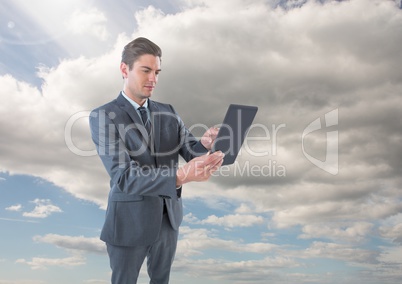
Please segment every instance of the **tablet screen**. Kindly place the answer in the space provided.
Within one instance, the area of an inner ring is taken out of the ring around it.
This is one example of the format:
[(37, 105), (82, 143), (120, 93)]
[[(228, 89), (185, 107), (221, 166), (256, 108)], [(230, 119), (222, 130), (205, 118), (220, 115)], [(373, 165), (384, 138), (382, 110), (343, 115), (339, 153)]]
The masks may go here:
[(258, 108), (254, 106), (250, 106), (240, 105), (231, 104), (228, 109), (223, 122), (220, 128), (212, 150), (212, 152), (218, 151), (222, 151), (225, 155), (224, 160), (222, 165), (226, 165), (233, 164), (241, 148), (248, 131), (252, 123), (257, 112)]

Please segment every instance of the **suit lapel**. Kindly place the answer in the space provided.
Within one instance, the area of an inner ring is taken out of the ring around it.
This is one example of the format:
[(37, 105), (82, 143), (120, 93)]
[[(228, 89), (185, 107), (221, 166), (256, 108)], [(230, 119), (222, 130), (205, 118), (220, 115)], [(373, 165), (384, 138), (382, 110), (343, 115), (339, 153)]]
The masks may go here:
[[(130, 118), (131, 118), (132, 122), (134, 122), (136, 126), (139, 125), (143, 126), (141, 125), (143, 124), (141, 119), (136, 112), (136, 111), (129, 101), (126, 100), (121, 93), (120, 94), (117, 99), (117, 102), (120, 108), (127, 113)], [(148, 135), (145, 128), (143, 127), (135, 127), (140, 133), (143, 137), (148, 137)]]
[(154, 148), (156, 153), (160, 152), (159, 151), (160, 145), (160, 124), (161, 116), (159, 112), (159, 108), (157, 104), (154, 102), (150, 100), (148, 100), (148, 102), (151, 114), (151, 119), (153, 135)]

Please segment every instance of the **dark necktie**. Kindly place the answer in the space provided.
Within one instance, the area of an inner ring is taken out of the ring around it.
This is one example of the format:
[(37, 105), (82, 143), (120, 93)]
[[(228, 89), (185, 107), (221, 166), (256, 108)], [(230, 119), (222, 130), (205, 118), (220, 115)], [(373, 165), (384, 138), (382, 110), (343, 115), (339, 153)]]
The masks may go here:
[(148, 119), (147, 109), (144, 107), (139, 107), (138, 109), (140, 112), (142, 121), (146, 130), (148, 135), (145, 138), (145, 143), (149, 149), (152, 149), (151, 134), (151, 122), (149, 118)]
[(139, 107), (138, 109), (140, 112), (142, 121), (146, 129), (149, 137), (151, 134), (151, 123), (148, 117), (147, 111), (145, 107)]

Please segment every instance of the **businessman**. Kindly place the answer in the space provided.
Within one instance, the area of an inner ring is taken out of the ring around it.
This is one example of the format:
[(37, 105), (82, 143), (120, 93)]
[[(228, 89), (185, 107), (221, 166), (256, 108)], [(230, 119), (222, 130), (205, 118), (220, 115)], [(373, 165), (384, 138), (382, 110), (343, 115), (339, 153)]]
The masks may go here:
[[(90, 117), (91, 135), (104, 166), (110, 177), (110, 190), (105, 220), (101, 233), (101, 238), (106, 244), (112, 271), (112, 284), (136, 284), (141, 265), (147, 258), (147, 269), (151, 284), (168, 283), (177, 244), (178, 232), (183, 216), (181, 193), (183, 184), (194, 181), (207, 181), (222, 163), (224, 154), (220, 152), (209, 153), (215, 140), (218, 130), (214, 128), (209, 128), (199, 141), (191, 134), (171, 105), (157, 102), (150, 99), (161, 71), (161, 50), (156, 44), (145, 38), (137, 38), (124, 47), (120, 68), (124, 82), (123, 89), (116, 99), (92, 111)], [(178, 168), (179, 154), (188, 163)]]

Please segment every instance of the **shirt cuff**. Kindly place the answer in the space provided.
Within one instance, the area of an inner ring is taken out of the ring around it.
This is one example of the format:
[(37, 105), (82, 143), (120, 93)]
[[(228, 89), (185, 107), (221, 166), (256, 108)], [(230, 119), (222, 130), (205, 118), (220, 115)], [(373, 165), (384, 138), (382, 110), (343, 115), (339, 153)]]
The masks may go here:
[(179, 198), (181, 198), (182, 188), (182, 186), (178, 187), (176, 187), (176, 191), (178, 199)]

